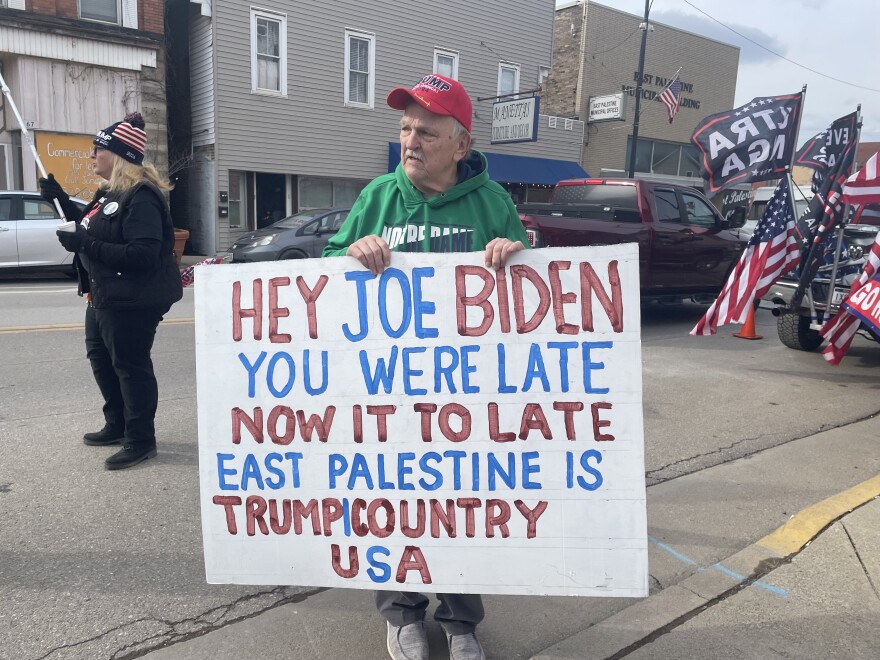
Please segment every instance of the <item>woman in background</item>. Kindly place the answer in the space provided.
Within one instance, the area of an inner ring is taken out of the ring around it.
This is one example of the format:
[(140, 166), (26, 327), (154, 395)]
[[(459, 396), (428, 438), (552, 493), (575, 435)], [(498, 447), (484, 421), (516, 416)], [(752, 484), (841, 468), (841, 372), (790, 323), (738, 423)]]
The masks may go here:
[(85, 338), (88, 358), (103, 399), (104, 428), (84, 435), (84, 444), (98, 446), (122, 444), (122, 449), (104, 461), (108, 470), (124, 469), (157, 455), (154, 422), (158, 401), (158, 389), (150, 354), (157, 326), (174, 302), (182, 297), (181, 279), (173, 251), (174, 233), (165, 195), (173, 186), (144, 160), (146, 137), (142, 115), (133, 113), (95, 135), (92, 155), (96, 174), (105, 179), (91, 203), (80, 212), (51, 174), (39, 180), (41, 196), (50, 201), (57, 198), (67, 219), (76, 223), (57, 230), (58, 239), (67, 251), (75, 253), (74, 262), (79, 281), (79, 295), (86, 295)]

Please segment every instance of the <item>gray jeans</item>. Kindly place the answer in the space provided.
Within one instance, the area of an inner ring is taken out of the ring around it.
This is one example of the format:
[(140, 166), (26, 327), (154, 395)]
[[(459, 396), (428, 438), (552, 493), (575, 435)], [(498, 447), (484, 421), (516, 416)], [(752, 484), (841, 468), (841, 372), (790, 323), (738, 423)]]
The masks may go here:
[[(435, 612), (434, 617), (447, 633), (456, 635), (472, 633), (484, 617), (484, 613), (481, 596), (474, 594), (435, 594), (440, 602)], [(380, 614), (394, 626), (403, 626), (423, 620), (429, 601), (428, 597), (420, 593), (412, 592), (376, 591), (376, 606)]]

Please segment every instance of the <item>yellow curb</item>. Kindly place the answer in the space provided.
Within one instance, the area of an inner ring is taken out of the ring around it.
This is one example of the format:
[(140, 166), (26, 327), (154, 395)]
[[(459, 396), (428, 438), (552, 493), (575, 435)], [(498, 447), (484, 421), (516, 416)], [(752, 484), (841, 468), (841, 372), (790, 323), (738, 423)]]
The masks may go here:
[[(74, 323), (72, 324), (62, 324), (40, 325), (22, 326), (0, 327), (0, 334), (9, 334), (29, 332), (44, 332), (74, 330), (82, 330), (84, 327), (83, 323)], [(194, 318), (172, 318), (163, 320), (161, 325), (194, 324)]]
[(788, 556), (800, 550), (830, 524), (847, 513), (880, 495), (880, 474), (838, 494), (828, 498), (797, 513), (786, 523), (770, 534), (757, 541), (758, 545), (784, 556)]

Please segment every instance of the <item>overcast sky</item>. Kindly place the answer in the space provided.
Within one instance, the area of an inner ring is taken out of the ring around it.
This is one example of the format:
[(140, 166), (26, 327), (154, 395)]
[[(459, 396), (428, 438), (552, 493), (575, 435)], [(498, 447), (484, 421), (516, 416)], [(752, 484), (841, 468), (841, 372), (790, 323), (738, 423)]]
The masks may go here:
[[(880, 0), (653, 0), (649, 19), (741, 47), (735, 101), (737, 107), (756, 97), (798, 92), (804, 84), (808, 85), (798, 144), (827, 127), (834, 119), (853, 112), (861, 102), (863, 123), (861, 142), (880, 141), (880, 55)], [(645, 8), (645, 0), (600, 0), (600, 4), (641, 16)], [(789, 62), (747, 41), (711, 19), (716, 20), (796, 63)], [(700, 63), (680, 62), (683, 80), (688, 80), (687, 69)], [(627, 44), (638, 54), (641, 32)], [(650, 33), (646, 61), (650, 62)], [(557, 7), (570, 2), (557, 0)]]

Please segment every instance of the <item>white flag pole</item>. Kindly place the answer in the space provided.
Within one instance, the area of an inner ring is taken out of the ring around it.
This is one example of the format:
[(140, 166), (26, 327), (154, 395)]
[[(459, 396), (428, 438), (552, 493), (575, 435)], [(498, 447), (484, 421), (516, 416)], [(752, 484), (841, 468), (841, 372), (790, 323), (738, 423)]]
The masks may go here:
[[(6, 82), (0, 72), (0, 87), (12, 110), (19, 124), (23, 137), (28, 144), (38, 167), (43, 178), (47, 178), (47, 173), (42, 163), (35, 146), (31, 135), (15, 103), (10, 90)], [(66, 217), (61, 207), (59, 200), (55, 197), (54, 201), (55, 207), (59, 214), (62, 220), (66, 221)]]

